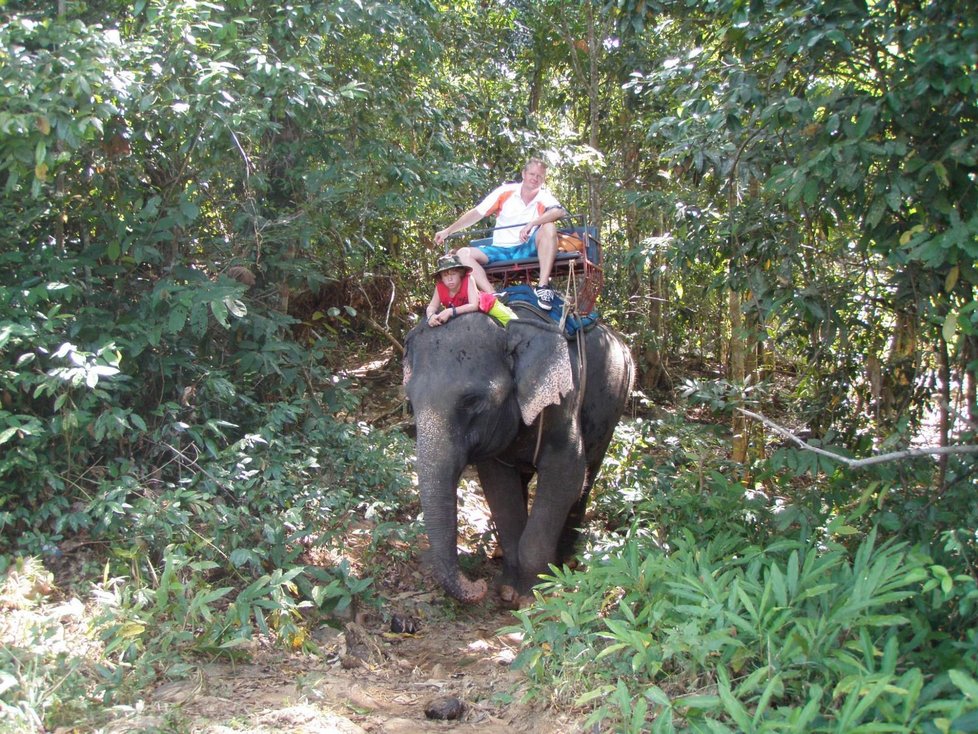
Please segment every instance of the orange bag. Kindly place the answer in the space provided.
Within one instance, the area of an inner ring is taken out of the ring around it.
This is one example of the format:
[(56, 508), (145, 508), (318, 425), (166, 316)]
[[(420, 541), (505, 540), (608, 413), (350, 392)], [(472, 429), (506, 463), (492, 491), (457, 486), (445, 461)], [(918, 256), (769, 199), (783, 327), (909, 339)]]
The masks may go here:
[(584, 245), (583, 240), (576, 234), (558, 232), (557, 237), (557, 250), (560, 252), (582, 252)]

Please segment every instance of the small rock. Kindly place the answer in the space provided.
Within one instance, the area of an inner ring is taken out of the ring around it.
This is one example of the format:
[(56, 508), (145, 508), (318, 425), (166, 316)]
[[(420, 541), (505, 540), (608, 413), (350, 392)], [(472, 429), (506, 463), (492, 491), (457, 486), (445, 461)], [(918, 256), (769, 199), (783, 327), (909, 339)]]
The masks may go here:
[(425, 706), (425, 714), (427, 718), (441, 720), (454, 720), (460, 718), (464, 710), (464, 704), (459, 698), (452, 696), (444, 696), (432, 700)]

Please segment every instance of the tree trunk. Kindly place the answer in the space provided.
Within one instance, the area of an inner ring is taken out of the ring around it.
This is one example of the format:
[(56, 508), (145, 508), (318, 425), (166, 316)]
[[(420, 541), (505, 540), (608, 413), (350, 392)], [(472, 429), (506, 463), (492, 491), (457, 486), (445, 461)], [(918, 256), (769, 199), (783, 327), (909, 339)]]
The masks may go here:
[[(745, 383), (747, 372), (746, 350), (743, 338), (743, 320), (740, 295), (735, 289), (730, 289), (728, 295), (728, 312), (730, 323), (730, 343), (729, 352), (730, 358), (729, 373), (730, 381), (734, 386), (743, 387)], [(732, 460), (739, 463), (745, 463), (748, 456), (748, 430), (745, 416), (739, 412), (735, 410), (732, 421)]]
[(897, 311), (890, 347), (885, 366), (882, 371), (881, 418), (881, 428), (885, 434), (891, 431), (912, 401), (916, 374), (917, 344), (917, 326), (913, 312), (906, 310)]
[(968, 422), (967, 430), (978, 433), (978, 377), (974, 367), (968, 367), (978, 362), (978, 337), (972, 336), (964, 336), (963, 341), (962, 354), (963, 358), (962, 381), (963, 396), (965, 404), (965, 412)]
[[(598, 66), (599, 40), (595, 31), (594, 3), (587, 3), (587, 40), (589, 52), (588, 94), (589, 100), (589, 144), (593, 150), (599, 150), (600, 90), (599, 85)], [(600, 195), (597, 178), (593, 171), (588, 169), (588, 177), (589, 223), (595, 226), (600, 226), (602, 216)]]
[[(938, 402), (938, 436), (939, 446), (944, 447), (949, 446), (949, 411), (951, 396), (951, 379), (949, 357), (947, 344), (943, 337), (939, 337), (937, 347), (939, 389), (937, 398)], [(945, 488), (949, 457), (944, 453), (938, 457), (938, 479), (937, 483), (938, 491), (942, 493)]]

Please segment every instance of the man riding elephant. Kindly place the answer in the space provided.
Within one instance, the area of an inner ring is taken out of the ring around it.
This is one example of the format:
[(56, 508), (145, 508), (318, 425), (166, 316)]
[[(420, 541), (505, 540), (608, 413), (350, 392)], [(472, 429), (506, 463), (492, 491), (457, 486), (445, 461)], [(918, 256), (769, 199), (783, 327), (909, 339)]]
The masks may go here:
[(557, 230), (554, 222), (567, 216), (567, 212), (544, 186), (547, 173), (547, 164), (538, 158), (531, 158), (523, 168), (522, 182), (505, 184), (498, 187), (477, 205), (460, 216), (456, 221), (435, 234), (435, 242), (440, 245), (448, 237), (490, 215), (496, 214), (492, 245), (460, 248), (456, 253), (464, 266), (471, 268), (478, 288), (490, 293), (493, 289), (483, 269), (484, 264), (537, 256), (540, 264), (540, 273), (535, 291), (539, 308), (551, 310), (555, 295), (549, 281), (557, 250)]

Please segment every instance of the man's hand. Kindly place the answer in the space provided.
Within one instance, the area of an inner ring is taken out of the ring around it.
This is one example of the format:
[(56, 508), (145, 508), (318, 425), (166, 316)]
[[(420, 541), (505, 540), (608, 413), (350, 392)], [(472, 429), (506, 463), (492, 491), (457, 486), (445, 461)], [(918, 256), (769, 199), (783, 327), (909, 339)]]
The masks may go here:
[(475, 207), (465, 213), (449, 226), (435, 233), (434, 239), (436, 244), (441, 244), (450, 236), (455, 233), (463, 230), (479, 221), (483, 217)]

